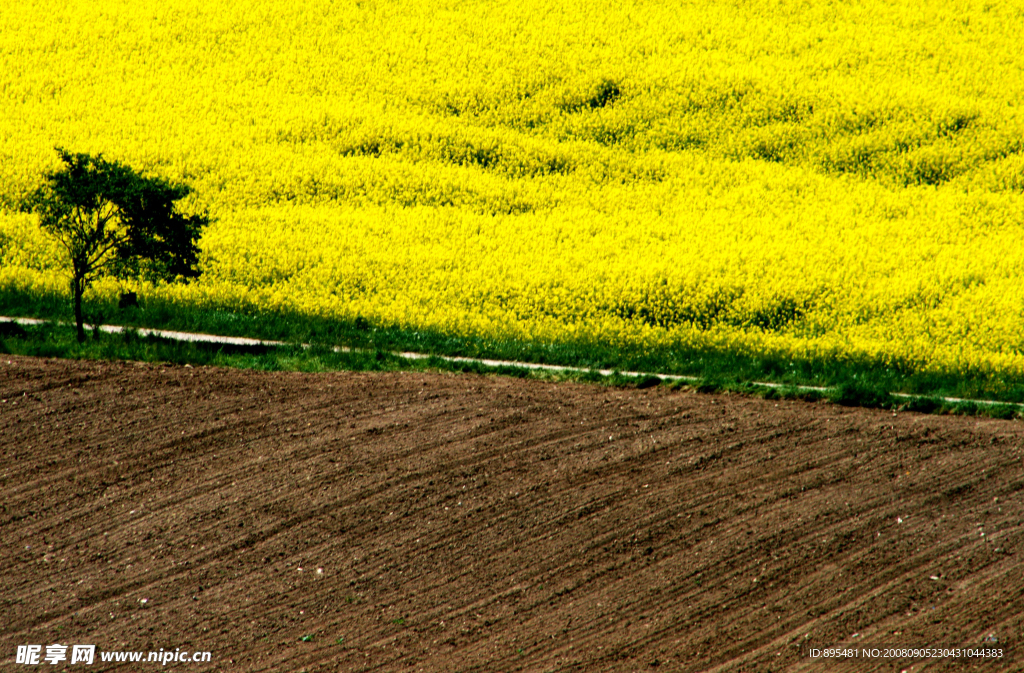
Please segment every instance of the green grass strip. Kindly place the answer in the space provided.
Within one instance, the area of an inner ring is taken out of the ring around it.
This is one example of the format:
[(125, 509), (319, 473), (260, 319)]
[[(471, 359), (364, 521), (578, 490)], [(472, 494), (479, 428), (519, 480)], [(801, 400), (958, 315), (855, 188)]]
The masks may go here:
[[(86, 313), (91, 322), (113, 322), (132, 327), (234, 336), (291, 343), (291, 355), (282, 355), (288, 348), (245, 353), (230, 348), (183, 344), (134, 337), (142, 346), (98, 337), (80, 346), (65, 341), (58, 326), (50, 326), (47, 332), (26, 329), (27, 340), (0, 334), (0, 350), (53, 357), (127, 359), (305, 371), (337, 369), (363, 370), (432, 369), (492, 372), (500, 368), (434, 359), (413, 362), (394, 354), (405, 351), (447, 357), (516, 361), (573, 368), (580, 371), (515, 373), (543, 378), (600, 379), (597, 370), (656, 372), (661, 375), (690, 377), (676, 385), (691, 385), (702, 390), (725, 390), (779, 397), (826, 397), (842, 404), (960, 413), (967, 408), (988, 415), (1012, 416), (1024, 399), (1024, 380), (997, 376), (989, 372), (946, 373), (922, 372), (905, 365), (864, 361), (760, 357), (730, 352), (676, 348), (649, 352), (615, 349), (607, 344), (582, 342), (546, 343), (453, 336), (430, 331), (373, 324), (362, 318), (346, 320), (259, 310), (254, 307), (230, 310), (219, 306), (199, 307), (146, 299), (141, 307), (119, 309), (115, 303), (92, 301), (86, 303)], [(71, 320), (66, 296), (40, 295), (0, 289), (0, 314), (63, 321)], [(636, 377), (622, 377), (622, 384), (637, 385)], [(339, 346), (355, 349), (347, 353), (333, 350)], [(934, 402), (911, 402), (922, 398)]]

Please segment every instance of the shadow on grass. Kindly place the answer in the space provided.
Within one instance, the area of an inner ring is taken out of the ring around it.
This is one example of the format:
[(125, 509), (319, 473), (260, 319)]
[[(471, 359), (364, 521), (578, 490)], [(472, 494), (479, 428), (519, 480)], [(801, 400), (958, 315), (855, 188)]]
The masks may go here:
[[(949, 402), (931, 406), (927, 400), (947, 397), (991, 399), (1007, 403), (1024, 403), (1024, 378), (983, 372), (949, 373), (925, 371), (913, 363), (846, 359), (804, 359), (716, 350), (675, 347), (651, 350), (586, 341), (550, 343), (470, 337), (379, 323), (360, 315), (349, 319), (264, 311), (254, 306), (194, 306), (143, 297), (139, 306), (120, 309), (115, 302), (87, 301), (86, 314), (114, 324), (311, 344), (312, 350), (291, 347), (287, 357), (280, 355), (288, 349), (259, 346), (233, 346), (172, 342), (154, 337), (114, 347), (67, 343), (52, 325), (48, 336), (0, 332), (8, 350), (34, 349), (33, 353), (50, 357), (96, 357), (274, 368), (321, 367), (360, 370), (403, 369), (431, 369), (590, 381), (633, 387), (651, 387), (662, 382), (656, 375), (641, 381), (616, 374), (606, 378), (595, 372), (543, 374), (512, 367), (487, 367), (474, 363), (451, 363), (438, 358), (409, 361), (390, 355), (395, 351), (552, 364), (591, 370), (642, 371), (693, 377), (700, 382), (687, 385), (701, 392), (732, 391), (789, 398), (818, 399), (824, 395), (799, 390), (799, 385), (834, 388), (825, 396), (838, 404), (949, 413)], [(58, 294), (40, 295), (0, 288), (0, 314), (70, 321), (67, 298)], [(782, 387), (774, 392), (750, 385), (751, 381), (771, 382)], [(330, 348), (341, 345), (361, 350), (351, 353), (332, 353)], [(889, 397), (891, 392), (917, 395), (917, 401)]]

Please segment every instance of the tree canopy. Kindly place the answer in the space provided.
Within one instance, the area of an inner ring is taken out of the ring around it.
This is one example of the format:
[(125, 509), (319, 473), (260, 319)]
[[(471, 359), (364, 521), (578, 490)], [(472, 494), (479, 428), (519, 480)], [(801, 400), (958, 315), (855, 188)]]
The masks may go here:
[(176, 211), (176, 203), (192, 192), (187, 185), (173, 183), (158, 177), (148, 177), (121, 163), (104, 159), (101, 155), (74, 153), (57, 148), (63, 167), (45, 174), (43, 183), (26, 198), (23, 209), (39, 214), (41, 227), (57, 239), (66, 251), (71, 274), (71, 288), (79, 341), (85, 338), (82, 313), (82, 295), (91, 282), (103, 276), (112, 276), (123, 280), (138, 279), (169, 282), (186, 280), (200, 276), (198, 242), (203, 228), (211, 222), (207, 215), (187, 215)]

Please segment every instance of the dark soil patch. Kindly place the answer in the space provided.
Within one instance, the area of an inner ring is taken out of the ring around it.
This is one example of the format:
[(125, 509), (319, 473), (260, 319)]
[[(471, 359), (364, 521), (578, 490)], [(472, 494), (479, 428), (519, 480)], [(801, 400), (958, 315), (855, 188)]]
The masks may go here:
[[(466, 375), (330, 373), (318, 375), (4, 357), (0, 357), (0, 569), (0, 661), (13, 665), (18, 644), (96, 644), (99, 650), (211, 650), (213, 664), (173, 664), (186, 670), (293, 671), (640, 671), (892, 670), (896, 662), (858, 660), (835, 667), (806, 659), (805, 648), (841, 643), (924, 646), (985, 645), (1004, 648), (1003, 669), (1018, 666), (1024, 611), (1024, 426), (1019, 422), (916, 414), (673, 391), (661, 387), (633, 390)], [(992, 669), (990, 662), (937, 660), (933, 670)], [(130, 670), (158, 670), (161, 665), (143, 662)], [(117, 667), (97, 661), (88, 671)]]

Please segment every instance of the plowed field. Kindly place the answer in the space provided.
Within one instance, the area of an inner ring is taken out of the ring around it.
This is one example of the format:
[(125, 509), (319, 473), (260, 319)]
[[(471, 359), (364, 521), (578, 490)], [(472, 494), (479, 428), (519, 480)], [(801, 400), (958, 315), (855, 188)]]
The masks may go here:
[(834, 645), (983, 646), (1003, 649), (1002, 665), (976, 659), (917, 662), (911, 670), (1013, 669), (1024, 665), (1024, 467), (1024, 428), (1020, 422), (931, 416), (654, 389), (632, 390), (469, 375), (257, 372), (120, 363), (71, 362), (0, 356), (0, 662), (14, 671), (17, 645), (92, 644), (102, 651), (210, 650), (213, 663), (75, 664), (70, 670), (406, 671), (641, 671), (901, 670), (911, 663), (864, 659), (843, 663), (810, 660), (806, 649)]

